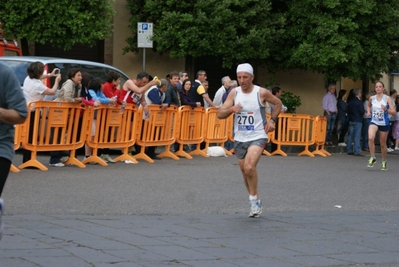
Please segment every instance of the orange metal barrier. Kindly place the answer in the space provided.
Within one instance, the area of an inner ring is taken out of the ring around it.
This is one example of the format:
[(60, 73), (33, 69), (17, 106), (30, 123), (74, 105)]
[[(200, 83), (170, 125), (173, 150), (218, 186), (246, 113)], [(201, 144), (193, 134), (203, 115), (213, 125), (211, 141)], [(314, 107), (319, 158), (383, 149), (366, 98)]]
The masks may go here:
[(86, 138), (86, 144), (93, 149), (92, 155), (88, 158), (83, 160), (82, 163), (94, 162), (104, 166), (109, 165), (97, 155), (98, 149), (105, 148), (122, 148), (123, 154), (113, 159), (116, 161), (122, 161), (129, 160), (134, 163), (138, 163), (136, 159), (129, 155), (129, 147), (133, 146), (136, 140), (137, 130), (138, 123), (141, 123), (141, 118), (138, 114), (137, 107), (129, 104), (125, 108), (122, 115), (120, 107), (110, 107), (107, 105), (102, 105), (98, 107), (87, 107), (88, 113), (88, 124)]
[[(34, 167), (44, 171), (49, 169), (37, 160), (37, 152), (46, 151), (70, 151), (70, 155), (66, 164), (72, 164), (82, 168), (86, 166), (75, 157), (76, 150), (84, 145), (86, 124), (86, 120), (87, 112), (82, 112), (82, 107), (78, 104), (65, 102), (45, 101), (34, 101), (28, 103), (28, 117), (24, 125), (21, 137), (22, 148), (32, 151), (31, 160), (19, 165), (19, 168)], [(32, 115), (32, 110), (37, 110), (34, 113), (34, 129), (32, 138), (32, 142), (28, 142), (30, 116)], [(82, 130), (78, 134), (78, 129), (80, 125)]]
[(310, 145), (314, 144), (314, 139), (313, 132), (311, 129), (312, 123), (314, 119), (311, 115), (289, 114), (280, 114), (278, 118), (278, 135), (273, 137), (273, 141), (277, 146), (277, 150), (272, 153), (272, 155), (278, 154), (283, 156), (287, 156), (287, 154), (281, 150), (281, 146), (284, 145), (305, 146), (305, 150), (298, 154), (298, 156), (306, 155), (311, 157), (315, 156), (309, 150)]
[(327, 118), (324, 116), (318, 116), (315, 118), (313, 130), (314, 131), (315, 145), (316, 149), (312, 152), (312, 154), (317, 155), (324, 156), (322, 157), (331, 156), (331, 154), (327, 151), (324, 148), (326, 136), (327, 122)]
[[(162, 110), (160, 105), (148, 105), (149, 113), (149, 119), (145, 120), (139, 124), (137, 132), (136, 143), (141, 146), (141, 151), (133, 157), (137, 159), (143, 159), (150, 163), (155, 163), (149, 156), (145, 154), (145, 146), (165, 146), (165, 151), (158, 155), (158, 157), (169, 157), (176, 160), (180, 159), (170, 151), (170, 145), (176, 142), (175, 132), (177, 128), (177, 115), (178, 109), (175, 105)], [(139, 119), (143, 118), (144, 111), (141, 107), (138, 113)]]
[[(21, 131), (22, 125), (15, 125), (14, 130), (14, 150), (20, 149), (19, 148), (21, 144)], [(19, 169), (15, 166), (12, 164), (11, 163), (10, 171), (16, 173), (20, 172), (20, 169)]]
[[(228, 137), (228, 133), (230, 125), (228, 122), (228, 118), (224, 119), (219, 119), (217, 118), (218, 108), (207, 108), (206, 111), (206, 124), (205, 131), (206, 129), (205, 137), (204, 141), (206, 142), (206, 146), (204, 150), (205, 151), (207, 151), (208, 146), (209, 148), (210, 143), (222, 143), (222, 144), (227, 141)], [(232, 154), (229, 150), (224, 149), (227, 155), (232, 155)]]
[[(180, 156), (184, 157), (188, 159), (193, 159), (192, 155), (200, 155), (204, 157), (209, 157), (205, 152), (200, 149), (200, 145), (204, 140), (205, 116), (205, 108), (201, 107), (192, 108), (191, 106), (181, 106), (178, 111), (177, 118), (176, 139), (179, 144), (179, 150), (174, 153), (176, 156)], [(197, 144), (196, 149), (187, 154), (183, 149), (183, 145), (190, 145), (193, 144)]]

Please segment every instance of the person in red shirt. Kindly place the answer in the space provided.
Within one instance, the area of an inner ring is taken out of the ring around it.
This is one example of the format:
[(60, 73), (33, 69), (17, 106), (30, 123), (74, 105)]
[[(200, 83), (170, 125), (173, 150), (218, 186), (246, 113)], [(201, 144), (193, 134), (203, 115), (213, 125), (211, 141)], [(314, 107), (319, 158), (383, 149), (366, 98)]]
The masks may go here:
[[(110, 99), (117, 99), (120, 91), (120, 85), (119, 87), (120, 79), (120, 74), (117, 73), (113, 71), (111, 71), (107, 74), (106, 78), (106, 82), (105, 82), (102, 87), (102, 91), (105, 96), (106, 97)], [(99, 153), (101, 158), (106, 162), (112, 163), (116, 162), (109, 156), (109, 150), (110, 149), (107, 148), (103, 149), (99, 149)]]
[(106, 82), (103, 85), (102, 91), (107, 98), (117, 98), (120, 90), (120, 85), (119, 87), (120, 79), (120, 74), (117, 73), (113, 71), (111, 71), (107, 74), (106, 78)]

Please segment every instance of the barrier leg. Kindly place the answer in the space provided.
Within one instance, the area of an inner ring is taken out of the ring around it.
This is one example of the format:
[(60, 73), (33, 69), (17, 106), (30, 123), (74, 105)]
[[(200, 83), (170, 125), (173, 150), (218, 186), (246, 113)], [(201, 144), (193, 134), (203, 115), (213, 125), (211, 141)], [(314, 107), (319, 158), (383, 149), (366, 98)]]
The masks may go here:
[(143, 145), (141, 145), (141, 148), (139, 153), (133, 156), (136, 160), (141, 159), (142, 159), (148, 162), (149, 163), (154, 163), (154, 160), (149, 157), (149, 156), (145, 154), (145, 146)]
[(268, 156), (272, 156), (272, 154), (266, 150), (264, 149), (262, 153), (264, 155)]
[(314, 157), (316, 156), (309, 151), (309, 145), (306, 145), (305, 148), (306, 149), (297, 155), (300, 156), (306, 155), (310, 157)]
[(10, 171), (15, 173), (19, 173), (20, 171), (17, 167), (12, 164), (11, 163), (10, 170)]
[(84, 164), (76, 158), (76, 150), (71, 150), (70, 153), (69, 159), (64, 163), (65, 165), (70, 164), (75, 165), (81, 168), (85, 168), (87, 166)]
[(322, 145), (320, 145), (316, 144), (316, 148), (312, 153), (312, 154), (317, 155), (324, 156), (322, 157), (331, 156), (331, 154), (327, 151), (324, 149), (324, 141)]
[(124, 147), (122, 151), (123, 151), (123, 154), (115, 158), (114, 161), (124, 161), (129, 160), (133, 162), (133, 164), (138, 164), (138, 162), (134, 157), (129, 155), (129, 147)]
[(207, 158), (210, 157), (210, 156), (206, 154), (206, 150), (204, 153), (204, 151), (200, 149), (200, 143), (196, 144), (196, 149), (190, 152), (189, 154), (192, 155), (199, 155)]
[(163, 158), (163, 157), (167, 157), (171, 158), (175, 160), (179, 160), (179, 157), (170, 151), (170, 145), (166, 145), (165, 147), (165, 151), (159, 154), (158, 157)]
[(177, 157), (178, 156), (184, 157), (188, 159), (192, 159), (193, 157), (186, 152), (184, 150), (184, 144), (181, 144), (180, 142), (179, 146), (179, 150), (174, 153)]
[(42, 163), (37, 160), (37, 152), (35, 151), (31, 151), (31, 159), (28, 161), (18, 166), (19, 169), (23, 169), (27, 167), (34, 167), (39, 169), (43, 171), (47, 171), (48, 169), (47, 167), (42, 164)]
[(280, 155), (285, 157), (288, 155), (283, 151), (281, 149), (281, 144), (277, 144), (277, 148), (273, 153), (272, 151), (271, 155)]

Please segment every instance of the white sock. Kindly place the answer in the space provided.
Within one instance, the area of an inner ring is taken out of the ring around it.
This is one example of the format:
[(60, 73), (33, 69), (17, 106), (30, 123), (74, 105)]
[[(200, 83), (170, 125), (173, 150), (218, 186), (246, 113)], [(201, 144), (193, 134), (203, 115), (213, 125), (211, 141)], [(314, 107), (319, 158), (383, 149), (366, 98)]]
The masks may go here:
[(249, 195), (249, 199), (250, 201), (255, 200), (259, 199), (258, 198), (256, 194), (255, 196)]

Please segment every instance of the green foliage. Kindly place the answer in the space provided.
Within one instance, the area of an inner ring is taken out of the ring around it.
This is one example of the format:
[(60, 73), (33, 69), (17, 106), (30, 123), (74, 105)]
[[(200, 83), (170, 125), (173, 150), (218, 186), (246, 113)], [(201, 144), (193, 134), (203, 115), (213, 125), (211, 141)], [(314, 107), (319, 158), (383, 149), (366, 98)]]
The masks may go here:
[(77, 0), (72, 2), (64, 0), (54, 1), (45, 0), (41, 1), (31, 1), (28, 3), (24, 0), (15, 0), (11, 1), (0, 1), (0, 16), (6, 23), (5, 28), (7, 33), (16, 37), (40, 43), (50, 43), (57, 47), (67, 50), (76, 43), (92, 45), (97, 41), (111, 35), (113, 27), (112, 23), (115, 12), (112, 7), (110, 1), (106, 0)]
[(125, 48), (125, 52), (132, 51), (137, 51), (137, 22), (145, 21), (154, 23), (154, 34), (153, 39), (156, 51), (169, 53), (171, 57), (177, 58), (188, 57), (213, 56), (223, 58), (223, 67), (229, 67), (238, 62), (255, 60), (264, 61), (270, 56), (269, 49), (276, 35), (284, 33), (281, 28), (283, 21), (282, 16), (271, 13), (271, 3), (267, 0), (198, 0), (194, 1), (162, 0), (150, 0), (146, 1), (136, 0), (128, 0), (132, 16), (130, 22), (130, 27), (133, 35), (127, 39), (128, 46)]
[(327, 0), (323, 1), (315, 0), (295, 0), (287, 1), (288, 9), (286, 16), (286, 34), (283, 39), (283, 52), (285, 56), (284, 67), (293, 68), (298, 68), (315, 71), (326, 74), (326, 80), (337, 80), (345, 76), (356, 80), (365, 75), (373, 80), (379, 78), (380, 74), (396, 68), (398, 57), (397, 52), (399, 48), (399, 28), (397, 24), (399, 16), (399, 1), (363, 0)]
[(282, 91), (280, 98), (280, 99), (282, 102), (287, 108), (286, 114), (287, 113), (296, 113), (296, 108), (301, 106), (301, 101), (300, 97), (290, 92)]
[(163, 0), (127, 0), (132, 16), (129, 23), (133, 35), (127, 39), (128, 46), (123, 51), (137, 51), (137, 22), (154, 22), (154, 50), (161, 52), (169, 52), (170, 56), (175, 58), (208, 56), (223, 57), (223, 67), (232, 67), (235, 63), (247, 61), (259, 66), (265, 65), (271, 72), (287, 69), (302, 69), (325, 74), (326, 80), (339, 80), (342, 76), (356, 80), (366, 76), (373, 80), (378, 79), (381, 73), (398, 68), (399, 34), (399, 1), (371, 0), (259, 0), (195, 0), (191, 1)]

